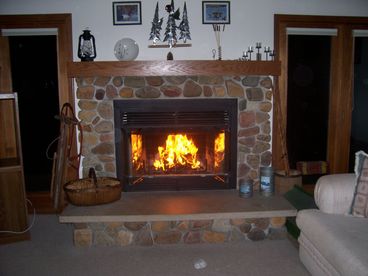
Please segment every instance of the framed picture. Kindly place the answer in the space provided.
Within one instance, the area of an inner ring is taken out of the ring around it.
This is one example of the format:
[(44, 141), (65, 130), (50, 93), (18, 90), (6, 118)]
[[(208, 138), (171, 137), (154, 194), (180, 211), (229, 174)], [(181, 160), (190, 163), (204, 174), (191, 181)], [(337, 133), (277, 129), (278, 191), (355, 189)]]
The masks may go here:
[(230, 24), (230, 1), (202, 1), (202, 23), (205, 24)]
[(141, 2), (139, 1), (126, 1), (122, 2), (113, 2), (113, 25), (138, 25), (142, 24), (141, 9)]

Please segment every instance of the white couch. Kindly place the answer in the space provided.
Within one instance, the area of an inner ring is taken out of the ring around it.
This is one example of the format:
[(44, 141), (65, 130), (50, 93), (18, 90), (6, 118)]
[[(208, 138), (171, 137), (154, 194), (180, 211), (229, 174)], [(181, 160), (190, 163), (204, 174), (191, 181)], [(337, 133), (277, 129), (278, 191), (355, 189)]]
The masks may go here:
[(301, 261), (312, 275), (352, 275), (350, 276), (368, 275), (368, 218), (361, 218), (348, 215), (351, 207), (355, 189), (355, 174), (335, 174), (321, 177), (316, 184), (314, 196), (319, 210), (315, 209), (308, 209), (299, 211), (296, 220), (297, 224), (301, 231), (299, 238), (299, 253)]

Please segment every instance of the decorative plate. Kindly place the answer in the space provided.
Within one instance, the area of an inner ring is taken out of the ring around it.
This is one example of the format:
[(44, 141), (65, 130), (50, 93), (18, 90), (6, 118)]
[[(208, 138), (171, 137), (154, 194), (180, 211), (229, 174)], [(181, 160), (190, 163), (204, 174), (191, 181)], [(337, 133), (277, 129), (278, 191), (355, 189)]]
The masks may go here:
[(114, 53), (117, 59), (121, 61), (126, 61), (133, 60), (138, 56), (139, 50), (138, 44), (133, 39), (129, 38), (123, 38), (116, 42), (114, 49)]

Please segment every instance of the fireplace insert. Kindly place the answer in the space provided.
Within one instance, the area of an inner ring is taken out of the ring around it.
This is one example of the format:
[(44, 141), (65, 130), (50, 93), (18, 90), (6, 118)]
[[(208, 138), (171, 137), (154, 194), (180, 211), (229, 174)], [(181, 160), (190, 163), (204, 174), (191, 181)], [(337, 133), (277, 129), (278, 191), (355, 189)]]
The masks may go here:
[(116, 153), (117, 176), (120, 180), (125, 191), (180, 190), (225, 189), (236, 189), (237, 153), (237, 99), (156, 99), (154, 100), (114, 100), (115, 145)]

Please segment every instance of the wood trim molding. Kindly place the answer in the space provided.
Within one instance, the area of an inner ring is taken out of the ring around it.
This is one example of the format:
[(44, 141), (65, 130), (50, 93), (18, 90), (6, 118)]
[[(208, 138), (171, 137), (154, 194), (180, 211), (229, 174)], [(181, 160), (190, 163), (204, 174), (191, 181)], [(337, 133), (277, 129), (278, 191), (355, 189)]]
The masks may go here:
[(9, 41), (8, 37), (1, 37), (0, 35), (0, 91), (3, 92), (9, 92), (13, 91), (12, 84), (11, 70), (10, 65), (11, 63), (9, 54)]
[(354, 26), (354, 28), (365, 28), (368, 21), (368, 17), (364, 17), (336, 16), (331, 16), (309, 15), (300, 15), (278, 14), (274, 14), (275, 31), (276, 29), (276, 23), (280, 24), (284, 24), (288, 27), (307, 27), (322, 28), (335, 27), (342, 24), (345, 25)]
[(58, 64), (59, 96), (59, 101), (60, 109), (65, 102), (69, 102), (74, 103), (74, 94), (72, 88), (72, 81), (67, 76), (67, 62), (72, 61), (73, 60), (72, 49), (72, 21), (71, 14), (36, 14), (32, 15), (0, 15), (0, 29), (33, 28), (58, 28)]
[(331, 77), (329, 119), (328, 142), (327, 154), (326, 159), (329, 163), (330, 169), (330, 173), (342, 173), (348, 171), (351, 122), (351, 110), (353, 91), (353, 49), (352, 30), (357, 29), (368, 29), (368, 17), (315, 16), (301, 15), (288, 15), (276, 14), (274, 17), (274, 41), (276, 56), (276, 60), (281, 61), (281, 71), (280, 75), (275, 82), (275, 90), (278, 96), (274, 98), (274, 105), (279, 105), (281, 110), (281, 120), (278, 120), (274, 108), (272, 142), (272, 164), (277, 169), (283, 169), (283, 156), (280, 136), (278, 133), (280, 127), (284, 133), (286, 133), (287, 111), (287, 82), (288, 70), (287, 66), (288, 62), (288, 45), (286, 27), (315, 28), (338, 28), (338, 36), (332, 39), (331, 62)]
[(329, 168), (331, 172), (342, 173), (348, 171), (349, 167), (350, 141), (352, 113), (352, 99), (354, 95), (353, 87), (354, 65), (354, 60), (353, 51), (354, 53), (353, 39), (351, 39), (352, 29), (346, 25), (340, 25), (338, 28), (339, 36), (332, 38), (331, 65), (330, 97), (329, 114), (328, 139), (327, 158), (329, 164)]

